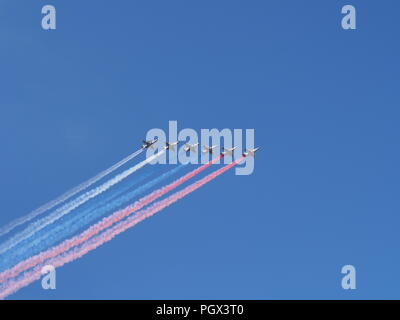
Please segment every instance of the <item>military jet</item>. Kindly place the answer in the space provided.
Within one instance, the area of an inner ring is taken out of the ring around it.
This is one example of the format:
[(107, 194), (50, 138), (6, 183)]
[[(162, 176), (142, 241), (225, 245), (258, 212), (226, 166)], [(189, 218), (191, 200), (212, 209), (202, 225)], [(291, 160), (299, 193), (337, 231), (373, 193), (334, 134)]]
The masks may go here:
[(236, 146), (232, 148), (225, 148), (224, 146), (222, 154), (224, 155), (228, 155), (233, 156), (235, 148), (236, 150), (237, 148)]
[(166, 150), (170, 150), (169, 149), (173, 151), (175, 151), (175, 147), (178, 143), (178, 141), (174, 142), (171, 143), (169, 142), (164, 143), (167, 145), (164, 147)]
[(203, 145), (203, 149), (202, 151), (203, 153), (207, 153), (212, 154), (214, 149), (218, 146), (216, 145), (210, 147), (210, 146)]
[(143, 149), (148, 149), (149, 147), (153, 148), (155, 143), (158, 141), (158, 138), (151, 140), (143, 140), (143, 143), (141, 147)]
[(200, 143), (196, 143), (194, 144), (185, 144), (184, 148), (182, 149), (186, 152), (196, 152), (197, 148), (199, 144)]
[(255, 157), (255, 153), (261, 148), (259, 147), (252, 149), (246, 149), (246, 150), (243, 154), (243, 156), (250, 156)]

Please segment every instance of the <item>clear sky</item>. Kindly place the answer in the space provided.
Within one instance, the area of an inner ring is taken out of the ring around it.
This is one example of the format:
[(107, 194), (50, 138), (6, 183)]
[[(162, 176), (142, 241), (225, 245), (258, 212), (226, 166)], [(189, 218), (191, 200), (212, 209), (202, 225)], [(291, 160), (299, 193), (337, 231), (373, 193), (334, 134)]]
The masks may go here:
[[(43, 291), (39, 281), (11, 296), (18, 299), (213, 299), (400, 298), (399, 215), (399, 119), (400, 29), (398, 1), (322, 1), (208, 0), (98, 1), (56, 0), (42, 1), (0, 0), (0, 65), (1, 225), (28, 212), (111, 165), (135, 150), (150, 128), (167, 128), (169, 120), (177, 120), (179, 128), (255, 128), (255, 144), (263, 147), (257, 156), (254, 174), (236, 177), (232, 171), (77, 261), (58, 269), (56, 291)], [(57, 31), (41, 30), (41, 7), (51, 3), (57, 8)], [(341, 288), (341, 267), (347, 264), (355, 265), (357, 272), (357, 290), (346, 291)], [(357, 8), (357, 31), (341, 29), (341, 7), (350, 3)]]

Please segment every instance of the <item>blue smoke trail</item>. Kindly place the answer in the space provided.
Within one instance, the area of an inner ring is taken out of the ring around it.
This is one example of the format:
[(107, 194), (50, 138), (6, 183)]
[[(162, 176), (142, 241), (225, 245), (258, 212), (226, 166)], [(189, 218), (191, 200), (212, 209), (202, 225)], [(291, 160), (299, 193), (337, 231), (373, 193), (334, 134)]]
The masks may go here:
[(32, 223), (27, 227), (0, 245), (0, 254), (5, 252), (16, 246), (21, 242), (31, 237), (36, 233), (60, 219), (78, 207), (108, 190), (110, 188), (124, 180), (137, 171), (153, 161), (158, 157), (165, 153), (167, 149), (163, 149), (163, 150), (147, 158), (141, 162), (110, 179), (99, 186), (88, 191), (60, 207), (41, 219)]
[(76, 187), (68, 191), (57, 198), (45, 204), (26, 215), (13, 221), (7, 225), (0, 228), (0, 237), (5, 235), (20, 225), (26, 223), (47, 211), (64, 202), (73, 196), (86, 189), (103, 178), (119, 168), (142, 153), (145, 150), (142, 148), (131, 154), (122, 160), (115, 164), (109, 168), (101, 172), (92, 178), (82, 183)]
[(39, 232), (30, 238), (25, 240), (12, 250), (12, 254), (7, 254), (1, 263), (0, 268), (2, 270), (9, 268), (21, 261), (44, 250), (58, 242), (64, 240), (70, 235), (82, 229), (95, 220), (105, 215), (109, 212), (112, 212), (148, 190), (169, 177), (173, 175), (186, 166), (185, 164), (181, 164), (156, 178), (155, 178), (149, 182), (105, 204), (97, 209), (86, 210), (51, 229), (46, 232)]
[[(74, 221), (79, 217), (93, 210), (95, 210), (100, 206), (106, 205), (106, 204), (136, 185), (140, 184), (144, 180), (154, 174), (154, 170), (152, 168), (149, 172), (145, 172), (140, 176), (117, 185), (117, 188), (111, 192), (106, 193), (101, 195), (96, 199), (92, 199), (82, 206), (78, 208), (73, 212), (69, 215), (60, 220), (60, 223), (65, 223), (70, 219), (74, 219)], [(3, 262), (7, 261), (10, 257), (15, 255), (15, 252), (21, 251), (28, 244), (35, 238), (35, 234), (29, 238), (23, 241), (13, 248), (2, 255), (2, 259), (0, 262), (0, 269)], [(50, 225), (40, 231), (36, 236), (46, 237), (48, 233), (53, 232), (53, 225)]]

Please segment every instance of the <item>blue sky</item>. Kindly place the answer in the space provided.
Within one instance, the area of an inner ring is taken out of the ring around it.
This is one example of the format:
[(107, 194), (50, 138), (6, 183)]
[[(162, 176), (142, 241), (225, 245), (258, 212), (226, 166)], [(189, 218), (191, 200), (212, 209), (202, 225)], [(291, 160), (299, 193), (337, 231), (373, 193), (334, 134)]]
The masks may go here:
[[(109, 166), (134, 150), (150, 128), (167, 128), (169, 120), (177, 120), (179, 128), (255, 128), (255, 145), (262, 145), (251, 176), (235, 176), (232, 171), (81, 259), (58, 270), (57, 291), (44, 291), (37, 282), (13, 295), (17, 299), (303, 299), (398, 298), (400, 259), (398, 253), (399, 205), (398, 201), (399, 161), (399, 40), (399, 1), (231, 1), (160, 1), (42, 1), (0, 0), (1, 71), (0, 76), (1, 212), (0, 221), (2, 225), (40, 205)], [(51, 3), (57, 8), (57, 31), (45, 31), (40, 28), (41, 7)], [(341, 30), (341, 6), (351, 3), (357, 10), (357, 31)], [(341, 290), (341, 266), (353, 264), (357, 270), (357, 290)]]

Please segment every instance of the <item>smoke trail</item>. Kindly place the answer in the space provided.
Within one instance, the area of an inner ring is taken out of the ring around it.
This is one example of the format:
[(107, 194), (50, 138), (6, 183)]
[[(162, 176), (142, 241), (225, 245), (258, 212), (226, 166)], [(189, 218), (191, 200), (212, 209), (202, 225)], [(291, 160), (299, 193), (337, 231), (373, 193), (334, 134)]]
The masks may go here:
[(33, 235), (33, 234), (59, 219), (81, 205), (100, 194), (129, 176), (164, 153), (165, 153), (166, 149), (163, 150), (119, 174), (98, 187), (95, 188), (83, 194), (77, 198), (67, 203), (47, 216), (31, 224), (25, 229), (5, 242), (0, 247), (0, 254), (10, 249), (22, 241)]
[(67, 251), (73, 247), (81, 244), (105, 229), (136, 211), (141, 209), (145, 206), (149, 204), (190, 179), (200, 173), (223, 157), (221, 154), (219, 157), (201, 166), (166, 186), (154, 191), (148, 195), (135, 202), (134, 204), (129, 206), (122, 210), (118, 211), (95, 224), (79, 235), (69, 239), (54, 247), (48, 250), (26, 260), (18, 264), (13, 268), (0, 273), (0, 282), (14, 276), (23, 271), (28, 269), (45, 260), (56, 256), (61, 253)]
[[(32, 250), (28, 251), (28, 249), (39, 243), (38, 238), (44, 239), (52, 235), (56, 238), (52, 240), (55, 242), (66, 237), (76, 231), (76, 226), (70, 223), (78, 223), (83, 225), (83, 220), (87, 214), (91, 214), (91, 216), (100, 217), (106, 212), (104, 208), (115, 201), (116, 198), (136, 185), (140, 183), (151, 175), (151, 172), (145, 172), (126, 184), (117, 185), (119, 187), (109, 195), (102, 197), (100, 195), (100, 200), (93, 199), (86, 204), (88, 205), (85, 209), (80, 208), (76, 210), (71, 218), (54, 226), (50, 225), (46, 227), (27, 239), (20, 242), (20, 243), (3, 254), (0, 263), (0, 270), (5, 269), (26, 258), (45, 249), (44, 245), (36, 251)], [(64, 234), (60, 232), (65, 228), (69, 230), (64, 230)], [(141, 186), (134, 190), (143, 188)], [(53, 241), (49, 246), (54, 243)]]
[(88, 180), (84, 182), (72, 189), (66, 192), (57, 198), (41, 206), (28, 214), (13, 221), (8, 224), (0, 229), (0, 237), (4, 236), (17, 227), (35, 218), (44, 212), (49, 210), (58, 205), (97, 182), (134, 158), (143, 152), (144, 149), (140, 149), (133, 153), (128, 156), (122, 160)]
[[(235, 161), (199, 180), (188, 186), (182, 190), (175, 193), (163, 200), (157, 202), (131, 216), (124, 221), (120, 222), (94, 238), (85, 243), (81, 246), (71, 250), (45, 262), (45, 263), (56, 267), (60, 267), (81, 257), (87, 253), (95, 249), (105, 243), (113, 239), (114, 237), (165, 208), (199, 188), (214, 179), (234, 166), (245, 158), (245, 156)], [(4, 299), (4, 298), (41, 277), (41, 269), (44, 264), (38, 265), (31, 271), (27, 272), (19, 279), (9, 281), (4, 285), (0, 294), (0, 299)]]
[[(57, 225), (48, 230), (43, 230), (36, 234), (32, 237), (25, 240), (18, 245), (17, 250), (10, 250), (5, 258), (4, 256), (0, 264), (2, 269), (12, 266), (17, 262), (27, 258), (44, 250), (57, 242), (66, 238), (70, 235), (80, 230), (88, 224), (123, 205), (137, 196), (145, 192), (167, 178), (173, 175), (186, 166), (186, 165), (181, 164), (147, 183), (119, 197), (115, 197), (111, 202), (109, 198), (103, 200), (101, 206), (100, 204), (95, 207), (81, 212), (65, 222)], [(47, 229), (52, 226), (48, 226)]]

